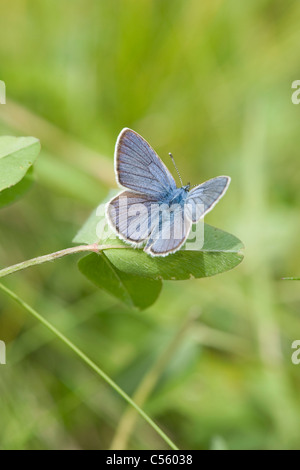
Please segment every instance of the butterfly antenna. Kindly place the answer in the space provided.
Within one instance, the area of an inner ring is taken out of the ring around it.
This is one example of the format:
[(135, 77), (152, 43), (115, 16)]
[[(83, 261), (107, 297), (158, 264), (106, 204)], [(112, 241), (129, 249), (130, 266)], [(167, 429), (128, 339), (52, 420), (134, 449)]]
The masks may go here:
[(169, 154), (170, 158), (171, 158), (174, 165), (180, 181), (182, 186), (183, 186), (183, 184), (181, 176), (175, 162), (173, 155), (170, 152)]

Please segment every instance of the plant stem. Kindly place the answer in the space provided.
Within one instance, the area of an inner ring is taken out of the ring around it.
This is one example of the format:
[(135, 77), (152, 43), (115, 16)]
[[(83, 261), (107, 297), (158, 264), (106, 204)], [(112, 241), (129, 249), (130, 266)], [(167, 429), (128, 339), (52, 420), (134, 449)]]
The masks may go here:
[(113, 248), (121, 248), (121, 246), (99, 245), (97, 243), (89, 245), (81, 245), (69, 248), (52, 253), (34, 258), (8, 267), (0, 270), (0, 278), (9, 275), (13, 273), (27, 268), (33, 266), (41, 264), (69, 255), (87, 251), (90, 252), (98, 252), (102, 250)]
[[(124, 392), (115, 382), (72, 342), (50, 323), (45, 319), (35, 310), (12, 291), (2, 284), (0, 282), (0, 289), (8, 295), (26, 310), (49, 330), (67, 346), (85, 363), (93, 370), (107, 383), (129, 404), (136, 410), (161, 437), (173, 450), (179, 450), (172, 441), (148, 415)], [(80, 249), (79, 251), (89, 251)], [(67, 249), (62, 251), (68, 251)]]

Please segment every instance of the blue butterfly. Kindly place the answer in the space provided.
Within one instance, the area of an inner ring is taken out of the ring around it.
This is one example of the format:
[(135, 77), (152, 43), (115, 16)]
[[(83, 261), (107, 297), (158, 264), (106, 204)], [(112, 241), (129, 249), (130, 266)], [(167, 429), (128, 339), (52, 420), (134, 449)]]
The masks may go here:
[(178, 188), (172, 175), (148, 142), (133, 130), (124, 127), (118, 137), (115, 149), (115, 171), (118, 184), (127, 189), (108, 202), (106, 212), (109, 223), (118, 236), (125, 241), (136, 247), (144, 245), (144, 251), (153, 256), (165, 256), (180, 249), (187, 239), (193, 223), (199, 222), (217, 203), (225, 193), (230, 183), (230, 176), (221, 176), (214, 178), (191, 189), (190, 184), (183, 185), (172, 155), (170, 154), (180, 179), (182, 186)]

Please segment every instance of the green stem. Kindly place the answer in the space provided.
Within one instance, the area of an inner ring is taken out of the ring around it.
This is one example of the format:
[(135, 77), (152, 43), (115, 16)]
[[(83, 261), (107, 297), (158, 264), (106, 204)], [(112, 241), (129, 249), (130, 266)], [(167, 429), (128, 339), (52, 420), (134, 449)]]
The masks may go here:
[[(0, 283), (0, 289), (8, 295), (26, 310), (49, 330), (67, 346), (85, 363), (93, 370), (107, 383), (129, 404), (136, 410), (161, 437), (173, 450), (179, 450), (172, 441), (159, 427), (125, 392), (101, 369), (73, 343), (50, 323), (46, 320), (35, 310), (31, 307), (7, 287)], [(64, 251), (70, 251), (65, 254), (69, 254), (72, 248)], [(89, 251), (94, 251), (96, 250), (91, 250), (91, 245)], [(83, 247), (74, 247), (78, 249)], [(88, 251), (81, 249), (80, 251)], [(47, 257), (52, 255), (46, 255)], [(77, 251), (71, 251), (74, 252), (79, 252)]]
[(0, 270), (0, 278), (9, 275), (13, 273), (27, 268), (33, 266), (41, 264), (69, 255), (87, 251), (90, 252), (98, 252), (102, 250), (113, 248), (124, 248), (120, 246), (100, 245), (96, 243), (89, 245), (81, 245), (69, 248), (52, 253), (34, 258), (8, 267)]

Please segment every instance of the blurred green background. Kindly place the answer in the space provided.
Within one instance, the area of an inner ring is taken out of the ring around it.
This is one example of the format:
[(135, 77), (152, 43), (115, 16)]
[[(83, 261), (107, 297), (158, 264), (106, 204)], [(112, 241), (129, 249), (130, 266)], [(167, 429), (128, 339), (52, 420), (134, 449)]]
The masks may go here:
[[(144, 399), (143, 407), (182, 449), (300, 449), (300, 368), (291, 363), (291, 342), (300, 337), (300, 284), (281, 280), (283, 276), (300, 274), (299, 211), (299, 119), (300, 107), (291, 103), (291, 83), (299, 78), (300, 5), (298, 1), (256, 0), (241, 3), (233, 0), (119, 0), (103, 1), (2, 0), (0, 19), (0, 77), (7, 85), (7, 105), (0, 105), (0, 134), (32, 135), (41, 139), (42, 151), (35, 169), (37, 183), (23, 199), (0, 212), (0, 267), (71, 246), (72, 237), (114, 184), (113, 155), (116, 137), (123, 127), (131, 127), (145, 137), (171, 169), (167, 154), (173, 152), (184, 180), (195, 184), (218, 175), (229, 174), (233, 181), (226, 196), (205, 221), (234, 234), (245, 242), (245, 260), (235, 270), (209, 279), (165, 283), (159, 302), (144, 312), (132, 311), (89, 283), (78, 271), (76, 256), (14, 274), (3, 281), (74, 341), (131, 396), (149, 376), (153, 378), (153, 389)], [(125, 402), (74, 357), (62, 344), (1, 293), (0, 298), (0, 339), (7, 343), (7, 365), (0, 366), (0, 449), (108, 449), (112, 444), (133, 449), (159, 449), (168, 447), (140, 417), (131, 428), (119, 422), (126, 408)], [(156, 367), (163, 354), (164, 367)]]

